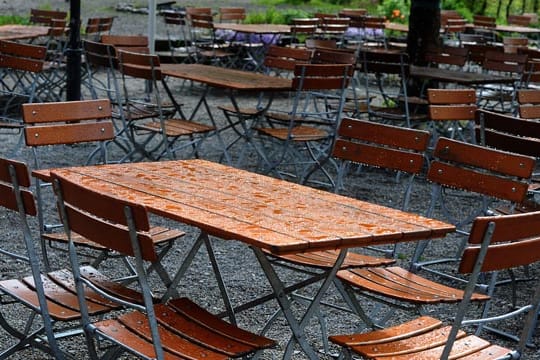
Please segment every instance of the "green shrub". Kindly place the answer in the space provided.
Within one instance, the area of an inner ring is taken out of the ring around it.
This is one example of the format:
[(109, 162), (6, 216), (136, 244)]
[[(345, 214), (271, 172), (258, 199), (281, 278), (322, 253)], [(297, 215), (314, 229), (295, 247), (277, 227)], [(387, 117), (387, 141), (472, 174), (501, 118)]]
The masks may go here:
[(16, 15), (0, 15), (0, 25), (11, 24), (29, 24), (29, 19), (26, 17), (24, 17)]

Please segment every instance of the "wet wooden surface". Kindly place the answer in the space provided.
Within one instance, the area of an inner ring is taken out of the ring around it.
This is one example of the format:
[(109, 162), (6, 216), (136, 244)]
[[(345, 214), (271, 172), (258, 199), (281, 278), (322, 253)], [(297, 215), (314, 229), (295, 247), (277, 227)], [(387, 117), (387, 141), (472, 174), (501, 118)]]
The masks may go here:
[(153, 213), (198, 227), (211, 235), (226, 239), (236, 239), (278, 254), (314, 250), (320, 250), (417, 240), (444, 236), (455, 229), (452, 225), (440, 221), (292, 183), (203, 160), (175, 161), (120, 164), (57, 169), (53, 172), (101, 192), (143, 203)]
[(173, 77), (200, 82), (215, 87), (236, 90), (259, 92), (260, 91), (287, 91), (292, 89), (292, 81), (288, 79), (253, 72), (200, 64), (162, 64), (161, 67), (162, 74)]
[(416, 66), (410, 66), (410, 76), (422, 79), (434, 80), (436, 81), (472, 86), (472, 85), (489, 84), (495, 84), (497, 83), (510, 84), (517, 80), (509, 76), (506, 77), (492, 74), (475, 72), (462, 71), (447, 69), (430, 67)]
[(0, 40), (12, 40), (33, 38), (47, 35), (49, 28), (45, 26), (25, 25), (0, 25)]

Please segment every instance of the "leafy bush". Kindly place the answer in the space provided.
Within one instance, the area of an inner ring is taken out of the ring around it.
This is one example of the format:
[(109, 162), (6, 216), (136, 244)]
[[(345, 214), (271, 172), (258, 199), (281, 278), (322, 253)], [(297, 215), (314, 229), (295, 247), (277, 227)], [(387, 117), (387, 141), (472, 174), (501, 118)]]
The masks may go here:
[(399, 0), (384, 0), (381, 5), (378, 6), (377, 11), (378, 14), (386, 16), (387, 19), (393, 22), (399, 22), (404, 23), (408, 21), (409, 13), (409, 5), (403, 1)]
[(19, 16), (15, 15), (1, 15), (0, 18), (0, 25), (11, 24), (29, 24), (29, 19), (26, 17)]
[(290, 9), (278, 10), (270, 6), (266, 11), (262, 12), (257, 12), (249, 13), (246, 18), (245, 23), (258, 23), (281, 24), (290, 24), (293, 18), (299, 18), (312, 16), (305, 10), (297, 9)]

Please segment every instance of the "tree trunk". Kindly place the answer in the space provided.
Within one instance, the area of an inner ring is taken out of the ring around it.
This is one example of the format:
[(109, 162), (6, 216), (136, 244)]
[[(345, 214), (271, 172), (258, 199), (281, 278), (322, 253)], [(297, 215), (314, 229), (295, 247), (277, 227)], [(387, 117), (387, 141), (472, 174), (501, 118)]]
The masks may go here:
[(510, 14), (510, 9), (513, 3), (513, 0), (509, 0), (506, 7), (506, 17), (507, 19)]
[[(440, 46), (440, 39), (439, 35), (440, 25), (440, 1), (424, 0), (412, 0), (411, 3), (409, 21), (409, 30), (407, 38), (407, 52), (409, 56), (409, 60), (410, 64), (419, 65), (426, 65), (424, 58), (427, 48), (436, 48)], [(419, 95), (421, 84), (412, 82), (409, 87), (409, 94), (415, 96)]]

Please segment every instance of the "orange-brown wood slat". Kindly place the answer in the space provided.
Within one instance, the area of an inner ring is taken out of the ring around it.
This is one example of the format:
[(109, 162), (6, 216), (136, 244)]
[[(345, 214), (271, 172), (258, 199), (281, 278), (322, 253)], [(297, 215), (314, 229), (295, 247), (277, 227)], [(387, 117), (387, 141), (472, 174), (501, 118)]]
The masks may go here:
[(335, 335), (330, 337), (332, 341), (342, 346), (366, 345), (383, 343), (389, 341), (397, 341), (403, 339), (407, 339), (417, 335), (425, 333), (442, 326), (442, 322), (440, 320), (427, 316), (423, 316), (398, 325), (387, 327), (383, 329), (369, 332), (346, 335)]
[[(430, 133), (426, 131), (411, 130), (407, 128), (395, 126), (385, 126), (385, 132), (381, 133), (379, 130), (378, 124), (371, 124), (367, 121), (361, 121), (361, 123), (356, 119), (344, 118), (339, 129), (339, 135), (345, 137), (351, 137), (357, 139), (361, 139), (368, 142), (374, 142), (384, 144), (390, 146), (420, 151), (424, 150), (430, 140)], [(405, 135), (412, 133), (413, 132), (419, 136), (410, 141), (410, 137)]]
[(418, 173), (422, 171), (424, 162), (424, 158), (422, 154), (377, 146), (371, 146), (368, 144), (361, 144), (347, 141), (342, 139), (338, 139), (335, 144), (333, 155), (343, 159), (370, 165), (389, 169), (405, 171), (411, 173)]
[[(64, 288), (75, 289), (75, 286), (73, 274), (69, 270), (63, 269), (48, 273), (48, 276), (55, 282), (59, 284)], [(85, 287), (84, 295), (87, 300), (96, 303), (101, 304), (108, 307), (119, 307), (119, 305), (112, 301), (105, 298), (89, 288)]]
[[(4, 293), (5, 292), (17, 299), (21, 302), (30, 306), (34, 309), (40, 309), (40, 307), (37, 295), (34, 289), (29, 287), (23, 282), (13, 279), (0, 281), (0, 287)], [(51, 316), (54, 320), (64, 321), (77, 320), (80, 316), (79, 312), (67, 307), (62, 304), (47, 300), (48, 309)]]
[(69, 124), (68, 126), (62, 125), (32, 126), (25, 127), (25, 137), (27, 145), (32, 146), (63, 144), (70, 144), (79, 142), (82, 136), (88, 141), (100, 141), (114, 138), (114, 128), (111, 121), (103, 121), (95, 123), (87, 123)]
[(84, 266), (80, 268), (81, 276), (88, 280), (101, 289), (129, 302), (143, 304), (143, 299), (141, 293), (135, 290), (122, 285), (117, 282), (111, 280), (92, 267), (88, 266)]
[(428, 174), (428, 178), (438, 183), (451, 187), (456, 187), (482, 194), (498, 198), (507, 199), (516, 202), (520, 202), (524, 199), (528, 189), (528, 184), (523, 182), (516, 181), (484, 173), (474, 171), (438, 162), (432, 162)]
[[(362, 354), (371, 359), (377, 357), (406, 355), (408, 354), (410, 359), (413, 359), (415, 353), (435, 347), (442, 346), (447, 342), (448, 334), (450, 330), (451, 326), (446, 326), (431, 331), (427, 333), (404, 339), (390, 342), (372, 345), (360, 345), (352, 347), (354, 351)], [(457, 337), (457, 339), (461, 338), (465, 336), (465, 332), (459, 330)]]
[[(154, 348), (152, 343), (142, 338), (136, 333), (130, 330), (117, 320), (106, 320), (96, 323), (95, 325), (98, 330), (110, 338), (116, 339), (123, 344), (127, 344), (131, 350), (148, 357), (149, 358), (155, 358), (155, 353)], [(210, 359), (221, 360), (227, 357), (212, 357), (212, 354), (201, 349), (197, 349), (189, 348), (192, 344), (187, 341), (182, 341), (182, 339), (175, 336), (176, 346), (179, 347), (185, 344), (188, 348), (183, 354), (192, 354), (192, 356), (183, 356), (169, 352), (165, 352), (164, 357), (168, 360), (183, 360), (188, 359), (193, 360), (207, 357)], [(167, 334), (162, 333), (162, 340), (167, 339)]]
[[(284, 255), (280, 257), (280, 258), (302, 265), (307, 265), (326, 269), (333, 266), (340, 252), (336, 250), (328, 250), (326, 251), (322, 251)], [(395, 259), (382, 258), (361, 254), (349, 251), (346, 256), (341, 268), (374, 266), (388, 265), (394, 263)]]
[(265, 337), (244, 330), (238, 327), (232, 325), (217, 317), (187, 298), (177, 298), (169, 300), (168, 304), (185, 317), (201, 324), (224, 336), (231, 338), (249, 345), (261, 348), (266, 348), (275, 345), (275, 342)]
[(456, 106), (448, 105), (450, 106), (436, 105), (429, 105), (429, 116), (431, 120), (441, 120), (445, 121), (456, 120), (470, 120), (474, 119), (474, 115), (476, 110), (476, 105), (462, 106)]
[(526, 178), (530, 176), (531, 172), (535, 165), (535, 158), (524, 158), (523, 156), (505, 152), (501, 152), (495, 155), (492, 150), (481, 146), (476, 146), (472, 148), (468, 144), (464, 145), (456, 141), (445, 138), (439, 138), (439, 144), (434, 153), (434, 157), (450, 161), (457, 161), (461, 163), (488, 169), (492, 171), (499, 172), (504, 174)]
[[(540, 260), (540, 238), (520, 241), (516, 243), (501, 243), (491, 246), (484, 260), (482, 267), (482, 272), (495, 271), (512, 267), (523, 266), (532, 264)], [(478, 247), (475, 248), (467, 248), (464, 253), (459, 267), (459, 271), (465, 273), (471, 273), (479, 251)]]
[[(462, 338), (456, 339), (449, 358), (460, 358), (464, 356), (471, 355), (486, 348), (490, 345), (489, 342), (475, 336), (470, 335)], [(392, 360), (410, 360), (411, 358), (426, 359), (439, 359), (445, 345), (443, 345), (436, 348), (413, 354), (394, 356)], [(372, 359), (385, 359), (381, 358), (375, 357)], [(493, 357), (489, 357), (489, 359), (493, 359)]]
[(97, 100), (89, 100), (84, 103), (73, 102), (53, 103), (43, 103), (39, 108), (33, 107), (22, 107), (25, 122), (31, 124), (49, 122), (73, 121), (74, 119), (83, 120), (109, 118), (111, 117), (111, 106), (109, 100), (99, 99)]
[[(224, 355), (227, 359), (228, 355), (217, 353), (211, 349), (203, 345), (197, 344), (191, 340), (178, 335), (173, 329), (160, 325), (159, 328), (160, 336), (163, 347), (173, 354), (187, 357), (185, 358), (202, 359), (210, 358), (213, 359), (222, 359)], [(128, 328), (142, 338), (146, 340), (148, 344), (152, 344), (148, 321), (145, 315), (136, 311), (119, 317), (118, 319), (120, 323)]]

